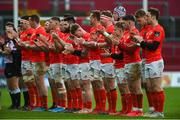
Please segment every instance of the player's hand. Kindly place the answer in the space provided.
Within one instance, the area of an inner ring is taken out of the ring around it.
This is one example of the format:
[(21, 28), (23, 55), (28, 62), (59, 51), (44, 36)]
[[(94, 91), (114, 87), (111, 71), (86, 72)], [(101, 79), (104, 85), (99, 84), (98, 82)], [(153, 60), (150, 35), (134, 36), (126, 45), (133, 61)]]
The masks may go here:
[(102, 34), (106, 31), (103, 29), (99, 29), (95, 32), (97, 32), (101, 34)]
[(47, 38), (47, 37), (41, 34), (39, 34), (39, 39), (44, 40), (48, 39)]
[(104, 58), (110, 57), (112, 55), (109, 53), (101, 53), (100, 55)]
[(71, 45), (73, 44), (66, 44), (64, 47), (65, 50), (61, 53), (65, 54), (69, 54), (73, 52), (74, 50), (73, 46)]
[(5, 46), (4, 48), (4, 52), (7, 54), (10, 54), (11, 52), (11, 51), (10, 47)]
[(3, 37), (0, 36), (0, 44), (3, 45), (5, 41)]
[(76, 38), (78, 37), (74, 38), (74, 41), (78, 44), (83, 44), (84, 41), (86, 41), (82, 38)]
[(17, 39), (19, 37), (18, 33), (13, 30), (12, 33), (14, 39)]
[(134, 35), (132, 40), (137, 43), (141, 43), (143, 41), (143, 37), (142, 37), (138, 35)]
[(11, 31), (7, 31), (6, 34), (9, 39), (13, 39), (13, 35)]
[(59, 37), (57, 33), (53, 32), (51, 34), (53, 38), (54, 39), (58, 39)]
[(56, 47), (52, 44), (50, 44), (49, 47), (49, 49), (52, 49)]

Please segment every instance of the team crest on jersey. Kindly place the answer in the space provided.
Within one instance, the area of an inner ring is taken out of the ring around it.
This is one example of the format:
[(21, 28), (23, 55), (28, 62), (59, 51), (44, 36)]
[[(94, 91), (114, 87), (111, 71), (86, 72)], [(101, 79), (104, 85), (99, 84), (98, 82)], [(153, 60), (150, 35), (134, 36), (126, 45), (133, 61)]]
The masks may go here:
[(160, 36), (160, 32), (156, 31), (155, 30), (154, 34), (157, 38), (158, 37)]

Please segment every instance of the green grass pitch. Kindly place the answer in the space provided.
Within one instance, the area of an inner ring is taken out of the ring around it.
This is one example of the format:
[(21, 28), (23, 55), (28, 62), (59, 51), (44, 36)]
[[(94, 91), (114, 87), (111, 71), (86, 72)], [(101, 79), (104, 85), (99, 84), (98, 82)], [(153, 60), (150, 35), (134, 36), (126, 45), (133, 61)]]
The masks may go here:
[[(7, 89), (3, 89), (5, 88), (1, 89), (2, 94), (0, 104), (2, 105), (2, 109), (0, 111), (0, 119), (127, 119), (125, 118), (130, 119), (130, 117), (113, 116), (107, 115), (96, 115), (84, 114), (66, 113), (61, 113), (43, 112), (27, 112), (14, 110), (10, 110), (6, 109), (8, 108), (10, 104), (10, 100)], [(165, 88), (166, 99), (165, 104), (165, 108), (164, 112), (166, 120), (167, 119), (180, 119), (180, 88)], [(145, 95), (144, 94), (144, 99), (143, 110), (146, 111), (147, 111), (147, 100)], [(120, 96), (118, 93), (118, 97), (117, 110), (120, 110), (121, 106), (120, 105)], [(49, 106), (51, 106), (52, 102), (51, 98), (50, 89), (49, 91)], [(141, 119), (145, 119), (147, 118), (141, 117), (138, 118)], [(23, 100), (22, 103), (23, 105)], [(94, 104), (93, 105), (94, 107)]]

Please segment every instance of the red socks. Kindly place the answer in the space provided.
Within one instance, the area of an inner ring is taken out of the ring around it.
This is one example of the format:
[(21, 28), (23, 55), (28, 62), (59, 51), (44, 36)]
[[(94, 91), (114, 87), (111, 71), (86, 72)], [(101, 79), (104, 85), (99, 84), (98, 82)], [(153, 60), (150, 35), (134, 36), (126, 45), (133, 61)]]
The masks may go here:
[(153, 96), (152, 92), (150, 92), (146, 91), (146, 93), (148, 101), (149, 107), (153, 107), (152, 94)]
[(132, 94), (133, 103), (133, 107), (136, 108), (138, 109), (136, 110), (141, 110), (142, 109), (143, 95), (144, 94)]
[(67, 106), (68, 109), (72, 109), (73, 107), (72, 108), (73, 99), (72, 101), (72, 97), (71, 93), (72, 95), (71, 91), (67, 90), (67, 103), (68, 101)]
[(41, 99), (37, 89), (35, 85), (34, 88), (36, 96), (36, 107), (41, 107), (42, 106), (41, 103)]
[(58, 106), (65, 107), (66, 107), (66, 100), (60, 99), (58, 101)]
[(132, 94), (133, 107), (135, 108), (139, 108), (138, 107), (137, 95), (136, 94)]
[(127, 109), (128, 106), (127, 105), (126, 99), (127, 100), (126, 98), (126, 94), (121, 94), (121, 100), (122, 108), (121, 112), (125, 113)]
[(154, 92), (153, 97), (153, 105), (155, 109), (156, 112), (163, 112), (164, 106), (165, 96), (164, 91), (159, 91), (161, 92)]
[(121, 112), (123, 113), (127, 113), (131, 112), (133, 104), (132, 101), (132, 97), (130, 93), (128, 94), (121, 94), (121, 98), (122, 108)]
[(100, 94), (99, 98), (101, 98), (99, 100), (101, 108), (100, 107), (101, 111), (105, 112), (106, 108), (106, 93), (105, 89), (101, 89), (99, 90)]
[(143, 94), (138, 94), (136, 95), (137, 97), (137, 101), (139, 110), (140, 109), (142, 109), (143, 98)]
[(77, 95), (78, 101), (78, 108), (81, 109), (83, 108), (83, 102), (82, 89), (80, 88), (76, 88)]
[(125, 99), (127, 107), (126, 112), (127, 113), (131, 112), (132, 110), (133, 103), (132, 99), (133, 99), (132, 95), (129, 93), (130, 94), (125, 94)]
[(111, 96), (111, 92), (107, 92), (107, 96), (108, 104), (108, 112), (111, 112), (112, 110), (112, 103)]
[(100, 93), (99, 95), (99, 90), (93, 90), (95, 102), (96, 104), (95, 110), (99, 110), (100, 108), (100, 103), (99, 99)]
[(33, 86), (34, 85), (27, 85), (28, 88), (28, 92), (30, 100), (30, 107), (33, 109), (36, 105), (36, 95), (35, 90)]
[(87, 101), (85, 107), (85, 108), (90, 109), (92, 109), (92, 101)]
[(111, 95), (111, 102), (112, 106), (111, 104), (112, 109), (111, 107), (112, 112), (116, 112), (116, 108), (117, 100), (117, 92), (115, 88), (114, 90), (112, 90), (110, 91)]
[(41, 96), (40, 99), (41, 99), (41, 103), (42, 107), (44, 107), (47, 111), (48, 107), (48, 100), (47, 96)]

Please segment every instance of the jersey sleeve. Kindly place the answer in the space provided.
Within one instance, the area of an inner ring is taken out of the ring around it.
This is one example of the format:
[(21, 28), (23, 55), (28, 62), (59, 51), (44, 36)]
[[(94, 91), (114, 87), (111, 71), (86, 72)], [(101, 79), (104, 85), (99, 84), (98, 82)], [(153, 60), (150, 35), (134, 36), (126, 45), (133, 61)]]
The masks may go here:
[(164, 33), (164, 31), (160, 29), (156, 29), (156, 31), (155, 29), (153, 35), (154, 33), (154, 39), (152, 40), (160, 42), (163, 38), (164, 34), (163, 31)]

